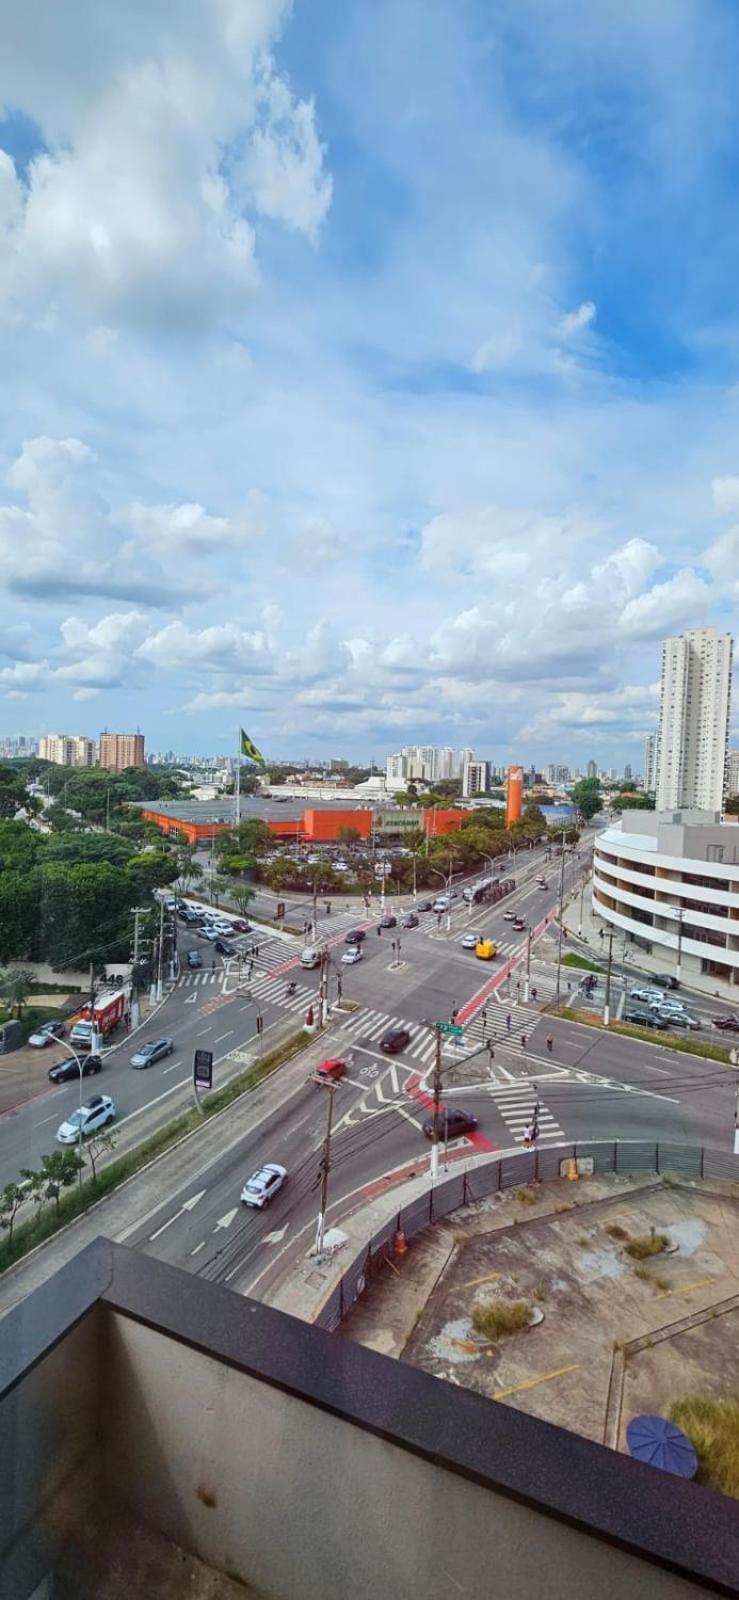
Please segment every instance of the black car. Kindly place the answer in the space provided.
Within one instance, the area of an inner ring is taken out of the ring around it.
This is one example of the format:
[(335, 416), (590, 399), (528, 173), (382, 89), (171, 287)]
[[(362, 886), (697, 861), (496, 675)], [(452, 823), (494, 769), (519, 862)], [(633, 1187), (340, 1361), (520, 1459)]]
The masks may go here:
[[(439, 1139), (445, 1141), (474, 1130), (478, 1125), (478, 1117), (461, 1109), (440, 1107), (438, 1119), (438, 1131)], [(423, 1133), (429, 1139), (433, 1138), (434, 1124), (433, 1117), (429, 1117), (422, 1124)]]
[(668, 1029), (668, 1021), (654, 1012), (631, 1007), (625, 1010), (623, 1014), (623, 1020), (643, 1027), (652, 1028), (664, 1031)]
[(430, 912), (433, 908), (433, 902), (430, 900), (422, 900), (417, 907), (418, 912)]
[[(79, 1081), (79, 1069), (77, 1061), (70, 1056), (52, 1066), (48, 1073), (49, 1080), (53, 1083), (65, 1083), (71, 1081)], [(90, 1055), (79, 1058), (82, 1062), (82, 1077), (100, 1073), (103, 1065), (101, 1057), (97, 1055)]]
[(674, 974), (656, 973), (651, 976), (651, 981), (658, 986), (669, 989), (677, 989), (680, 985)]
[(733, 1014), (714, 1019), (713, 1024), (716, 1028), (722, 1030), (739, 1032), (739, 1015)]
[(379, 1049), (385, 1053), (392, 1054), (399, 1053), (406, 1048), (410, 1041), (411, 1036), (409, 1030), (401, 1026), (396, 1025), (389, 1028), (382, 1036), (379, 1043)]
[(419, 926), (419, 918), (413, 913), (406, 913), (401, 920), (401, 927), (405, 929), (411, 929)]
[(214, 947), (217, 952), (224, 956), (230, 957), (236, 955), (236, 947), (225, 939), (219, 938), (214, 942)]
[(351, 930), (346, 934), (344, 942), (349, 945), (357, 945), (364, 941), (366, 935), (364, 930), (360, 929)]
[(198, 950), (189, 950), (187, 953), (187, 966), (191, 969), (200, 969), (203, 965), (202, 956)]
[(390, 929), (397, 926), (397, 919), (395, 915), (390, 913), (385, 913), (380, 919), (380, 927), (384, 929)]

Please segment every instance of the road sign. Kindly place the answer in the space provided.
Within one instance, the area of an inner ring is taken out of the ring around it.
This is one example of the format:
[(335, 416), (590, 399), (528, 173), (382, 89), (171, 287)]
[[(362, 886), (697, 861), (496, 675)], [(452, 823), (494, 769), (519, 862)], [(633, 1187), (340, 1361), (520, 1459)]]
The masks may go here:
[(196, 1049), (194, 1053), (194, 1065), (193, 1069), (194, 1083), (196, 1089), (211, 1089), (213, 1076), (213, 1052), (203, 1049)]
[(284, 920), (286, 911), (286, 906), (284, 901), (278, 901), (276, 909), (276, 920), (280, 921)]
[(462, 1026), (445, 1021), (437, 1021), (434, 1025), (439, 1032), (452, 1037), (459, 1038), (463, 1037), (464, 1030)]

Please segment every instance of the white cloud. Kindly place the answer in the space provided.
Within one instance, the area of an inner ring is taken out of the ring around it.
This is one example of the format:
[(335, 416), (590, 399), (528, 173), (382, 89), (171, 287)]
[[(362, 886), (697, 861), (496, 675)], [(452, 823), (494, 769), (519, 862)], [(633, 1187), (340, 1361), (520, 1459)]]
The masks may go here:
[(639, 638), (658, 638), (662, 632), (691, 625), (699, 625), (702, 618), (711, 608), (714, 598), (710, 587), (696, 570), (686, 569), (677, 573), (664, 583), (657, 585), (648, 592), (632, 598), (624, 608), (619, 619), (619, 626), (624, 633)]
[(732, 514), (739, 510), (739, 476), (733, 475), (726, 475), (712, 479), (711, 485), (712, 496), (716, 510), (721, 514)]
[(596, 308), (594, 303), (588, 300), (584, 302), (575, 310), (562, 316), (558, 325), (558, 331), (562, 337), (569, 338), (583, 331), (596, 319)]

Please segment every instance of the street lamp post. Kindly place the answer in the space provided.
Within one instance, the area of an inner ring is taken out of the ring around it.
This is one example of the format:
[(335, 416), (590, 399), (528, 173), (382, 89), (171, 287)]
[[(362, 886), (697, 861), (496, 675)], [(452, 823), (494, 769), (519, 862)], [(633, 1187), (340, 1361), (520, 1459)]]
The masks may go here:
[[(78, 1128), (77, 1141), (78, 1155), (82, 1161), (82, 1120), (81, 1116), (83, 1100), (82, 1093), (83, 1065), (82, 1059), (74, 1049), (62, 1039), (56, 1039), (57, 1043), (68, 1052), (76, 1064), (78, 1072), (79, 1095), (78, 1100)], [(82, 1172), (81, 1167), (78, 1176), (80, 1186), (82, 1182)]]
[(449, 872), (448, 876), (438, 869), (431, 868), (427, 869), (434, 874), (440, 877), (445, 885), (447, 900), (447, 912), (446, 923), (447, 933), (451, 932), (451, 888), (453, 876), (454, 858), (450, 854), (449, 863)]
[(605, 1026), (608, 1027), (610, 1022), (610, 1006), (612, 961), (613, 931), (611, 928), (608, 935), (608, 956), (606, 986), (603, 1014), (603, 1021)]

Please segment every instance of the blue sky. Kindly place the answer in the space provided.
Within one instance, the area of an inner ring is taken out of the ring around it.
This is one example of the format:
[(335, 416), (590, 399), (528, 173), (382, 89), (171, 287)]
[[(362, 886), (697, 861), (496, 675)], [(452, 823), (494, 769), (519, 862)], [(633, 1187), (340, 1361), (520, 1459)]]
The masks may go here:
[(655, 725), (660, 637), (709, 622), (734, 631), (739, 590), (739, 325), (736, 290), (739, 14), (714, 0), (498, 0), (494, 8), (476, 0), (177, 0), (68, 0), (64, 8), (2, 0), (0, 80), (0, 428), (0, 732), (143, 727), (152, 749), (230, 750), (241, 722), (268, 754), (376, 755), (416, 740), (470, 745), (501, 760), (640, 763), (642, 736)]

